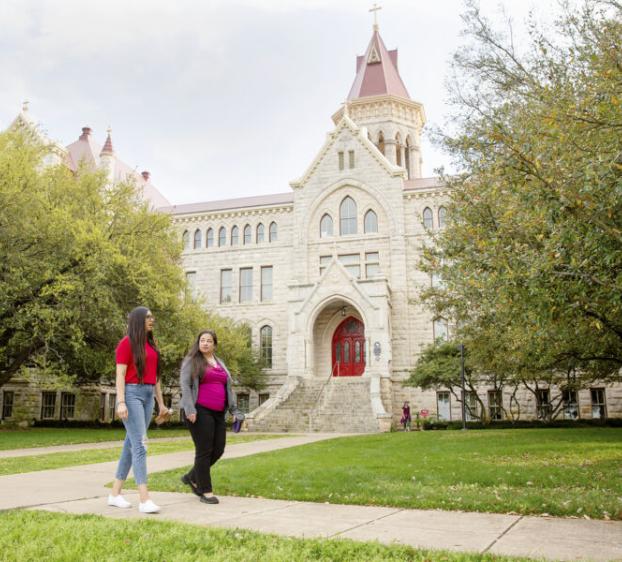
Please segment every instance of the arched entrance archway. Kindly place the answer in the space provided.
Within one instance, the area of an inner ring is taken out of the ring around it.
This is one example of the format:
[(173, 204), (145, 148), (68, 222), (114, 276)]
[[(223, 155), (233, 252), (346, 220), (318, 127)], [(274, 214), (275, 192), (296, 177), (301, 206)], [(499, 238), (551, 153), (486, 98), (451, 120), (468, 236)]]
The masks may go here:
[(354, 317), (350, 316), (340, 323), (333, 334), (332, 341), (332, 354), (333, 376), (358, 376), (362, 375), (365, 369), (365, 342), (364, 325), (361, 321)]

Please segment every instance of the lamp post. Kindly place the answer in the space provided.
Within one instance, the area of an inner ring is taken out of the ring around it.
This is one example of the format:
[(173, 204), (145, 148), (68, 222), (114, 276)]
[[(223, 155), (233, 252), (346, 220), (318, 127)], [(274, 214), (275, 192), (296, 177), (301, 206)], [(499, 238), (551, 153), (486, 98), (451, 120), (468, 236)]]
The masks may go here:
[(458, 348), (460, 352), (460, 363), (461, 385), (461, 392), (462, 400), (461, 404), (462, 418), (462, 430), (467, 430), (466, 421), (466, 402), (465, 379), (464, 354), (464, 344), (459, 344)]

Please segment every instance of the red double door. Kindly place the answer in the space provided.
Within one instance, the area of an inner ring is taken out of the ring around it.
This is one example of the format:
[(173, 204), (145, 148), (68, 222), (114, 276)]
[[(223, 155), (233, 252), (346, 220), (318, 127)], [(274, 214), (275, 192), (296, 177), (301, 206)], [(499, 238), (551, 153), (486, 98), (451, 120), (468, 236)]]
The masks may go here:
[(365, 367), (365, 347), (364, 326), (362, 322), (353, 317), (348, 317), (338, 326), (334, 333), (332, 341), (332, 354), (333, 376), (359, 376), (363, 374)]

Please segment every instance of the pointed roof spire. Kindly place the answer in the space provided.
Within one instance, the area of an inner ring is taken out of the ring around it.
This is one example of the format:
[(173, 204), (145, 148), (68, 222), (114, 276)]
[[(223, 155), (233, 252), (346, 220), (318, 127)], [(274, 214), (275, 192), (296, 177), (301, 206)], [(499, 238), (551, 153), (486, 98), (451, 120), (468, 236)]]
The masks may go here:
[(411, 100), (397, 69), (397, 49), (388, 51), (379, 33), (377, 23), (375, 23), (371, 39), (364, 56), (357, 56), (357, 73), (347, 100), (352, 100), (364, 97), (383, 95), (391, 95)]
[(111, 129), (112, 128), (108, 127), (107, 132), (107, 137), (104, 145), (100, 153), (100, 157), (102, 155), (110, 155), (114, 154), (114, 152), (111, 139)]

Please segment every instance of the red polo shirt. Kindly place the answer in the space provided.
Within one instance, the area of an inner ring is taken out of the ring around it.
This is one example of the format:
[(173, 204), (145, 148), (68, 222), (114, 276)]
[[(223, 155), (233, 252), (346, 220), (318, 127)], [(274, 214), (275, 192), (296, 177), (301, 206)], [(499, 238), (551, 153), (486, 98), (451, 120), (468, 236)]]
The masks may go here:
[[(119, 343), (116, 349), (116, 363), (127, 365), (127, 369), (125, 379), (125, 383), (139, 383), (138, 375), (131, 348), (129, 337), (125, 336)], [(157, 380), (157, 371), (158, 355), (151, 345), (147, 341), (145, 348), (146, 360), (143, 375), (143, 384), (156, 384)]]

